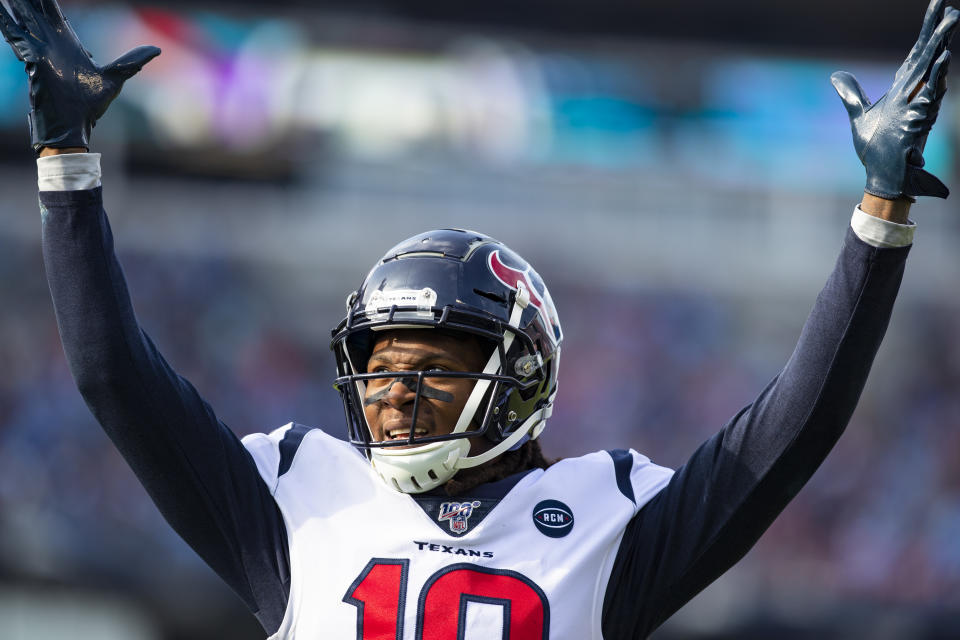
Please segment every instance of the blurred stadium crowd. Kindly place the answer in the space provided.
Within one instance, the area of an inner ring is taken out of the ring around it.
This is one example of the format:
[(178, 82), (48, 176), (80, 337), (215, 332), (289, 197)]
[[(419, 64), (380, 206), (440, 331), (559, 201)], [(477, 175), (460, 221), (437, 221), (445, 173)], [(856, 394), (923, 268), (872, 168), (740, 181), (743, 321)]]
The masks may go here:
[[(138, 315), (165, 355), (240, 435), (296, 420), (340, 435), (343, 423), (326, 338), (342, 312), (342, 298), (391, 243), (432, 225), (472, 226), (499, 237), (529, 258), (549, 283), (566, 332), (557, 408), (544, 440), (546, 453), (555, 457), (629, 445), (674, 468), (760, 390), (786, 361), (812, 299), (827, 270), (862, 182), (843, 111), (825, 80), (836, 62), (691, 46), (669, 71), (656, 62), (680, 45), (482, 38), (387, 23), (302, 21), (110, 8), (80, 12), (74, 23), (102, 60), (143, 41), (160, 45), (165, 54), (125, 91), (120, 114), (95, 131), (106, 168), (105, 189)], [(960, 621), (960, 306), (952, 297), (959, 265), (953, 248), (960, 235), (953, 201), (917, 205), (918, 246), (891, 329), (859, 409), (837, 449), (745, 561), (669, 623), (657, 637), (949, 637)], [(19, 62), (0, 57), (0, 148), (5, 150), (0, 211), (0, 556), (0, 636), (22, 615), (2, 603), (10, 590), (86, 590), (122, 600), (141, 613), (141, 638), (255, 638), (261, 635), (214, 576), (168, 528), (83, 405), (64, 362), (42, 274), (30, 158), (24, 154), (26, 95)], [(926, 152), (928, 166), (958, 190), (956, 99), (944, 111)], [(891, 75), (897, 61), (848, 61), (873, 96)], [(804, 220), (783, 220), (813, 203), (821, 208)]]

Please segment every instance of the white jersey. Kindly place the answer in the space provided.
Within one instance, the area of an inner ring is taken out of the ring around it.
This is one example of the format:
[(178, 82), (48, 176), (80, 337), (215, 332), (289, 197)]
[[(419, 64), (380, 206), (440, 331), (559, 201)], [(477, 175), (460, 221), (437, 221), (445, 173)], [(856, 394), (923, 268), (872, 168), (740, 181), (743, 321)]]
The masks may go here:
[(626, 524), (668, 481), (673, 472), (634, 452), (600, 452), (561, 461), (547, 469), (528, 472), (503, 495), (452, 498), (408, 495), (389, 489), (355, 448), (316, 429), (306, 431), (293, 450), (284, 453), (284, 438), (293, 424), (268, 434), (255, 434), (243, 439), (283, 515), (288, 537), (291, 583), (288, 604), (281, 627), (271, 638), (289, 640), (349, 639), (368, 640), (479, 640), (600, 639), (601, 608), (610, 571)]

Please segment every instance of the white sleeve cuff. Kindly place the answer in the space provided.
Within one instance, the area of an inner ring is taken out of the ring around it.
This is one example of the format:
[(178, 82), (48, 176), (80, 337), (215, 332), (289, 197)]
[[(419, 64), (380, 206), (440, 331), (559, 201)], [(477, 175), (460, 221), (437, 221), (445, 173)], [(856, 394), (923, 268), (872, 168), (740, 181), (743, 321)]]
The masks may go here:
[(906, 224), (900, 224), (872, 216), (862, 211), (858, 205), (855, 209), (851, 221), (851, 227), (858, 237), (866, 243), (879, 248), (893, 248), (911, 245), (916, 227), (915, 222), (910, 221)]
[(71, 191), (88, 190), (101, 186), (100, 153), (72, 153), (47, 156), (37, 159), (39, 191)]

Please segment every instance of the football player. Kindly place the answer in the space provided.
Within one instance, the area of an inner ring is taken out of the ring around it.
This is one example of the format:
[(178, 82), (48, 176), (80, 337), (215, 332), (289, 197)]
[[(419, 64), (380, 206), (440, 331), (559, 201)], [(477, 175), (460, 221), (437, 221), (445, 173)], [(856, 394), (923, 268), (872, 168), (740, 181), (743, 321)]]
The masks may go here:
[(172, 526), (243, 599), (271, 638), (445, 639), (642, 638), (744, 555), (820, 464), (847, 425), (889, 320), (915, 227), (906, 217), (916, 195), (947, 196), (946, 186), (922, 168), (924, 144), (945, 91), (949, 41), (960, 12), (931, 1), (918, 40), (884, 96), (872, 104), (849, 73), (831, 78), (849, 114), (855, 147), (868, 176), (862, 202), (855, 210), (837, 262), (807, 321), (795, 351), (778, 377), (674, 473), (632, 450), (601, 451), (548, 464), (537, 447), (556, 395), (563, 332), (549, 291), (530, 265), (505, 245), (480, 233), (442, 229), (417, 235), (389, 250), (348, 300), (346, 316), (333, 332), (339, 389), (346, 409), (349, 443), (296, 423), (240, 441), (218, 418), (193, 387), (170, 368), (136, 320), (102, 205), (99, 156), (89, 152), (91, 129), (125, 82), (160, 51), (144, 46), (103, 67), (93, 63), (52, 0), (10, 0), (12, 14), (0, 8), (0, 29), (30, 74), (31, 138), (37, 152), (45, 265), (65, 351), (79, 388), (93, 412)]

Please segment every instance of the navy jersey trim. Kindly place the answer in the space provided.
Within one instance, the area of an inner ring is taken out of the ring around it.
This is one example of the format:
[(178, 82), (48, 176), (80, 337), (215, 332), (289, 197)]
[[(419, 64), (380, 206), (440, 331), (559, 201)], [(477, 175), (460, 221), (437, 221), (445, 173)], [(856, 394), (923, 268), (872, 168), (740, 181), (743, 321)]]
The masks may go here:
[(279, 445), (280, 458), (277, 475), (278, 479), (290, 469), (294, 458), (304, 437), (312, 428), (298, 424), (294, 424), (285, 434)]
[(613, 461), (617, 485), (621, 493), (632, 502), (636, 504), (635, 496), (630, 477), (633, 465), (633, 456), (629, 451), (621, 449), (607, 450)]

